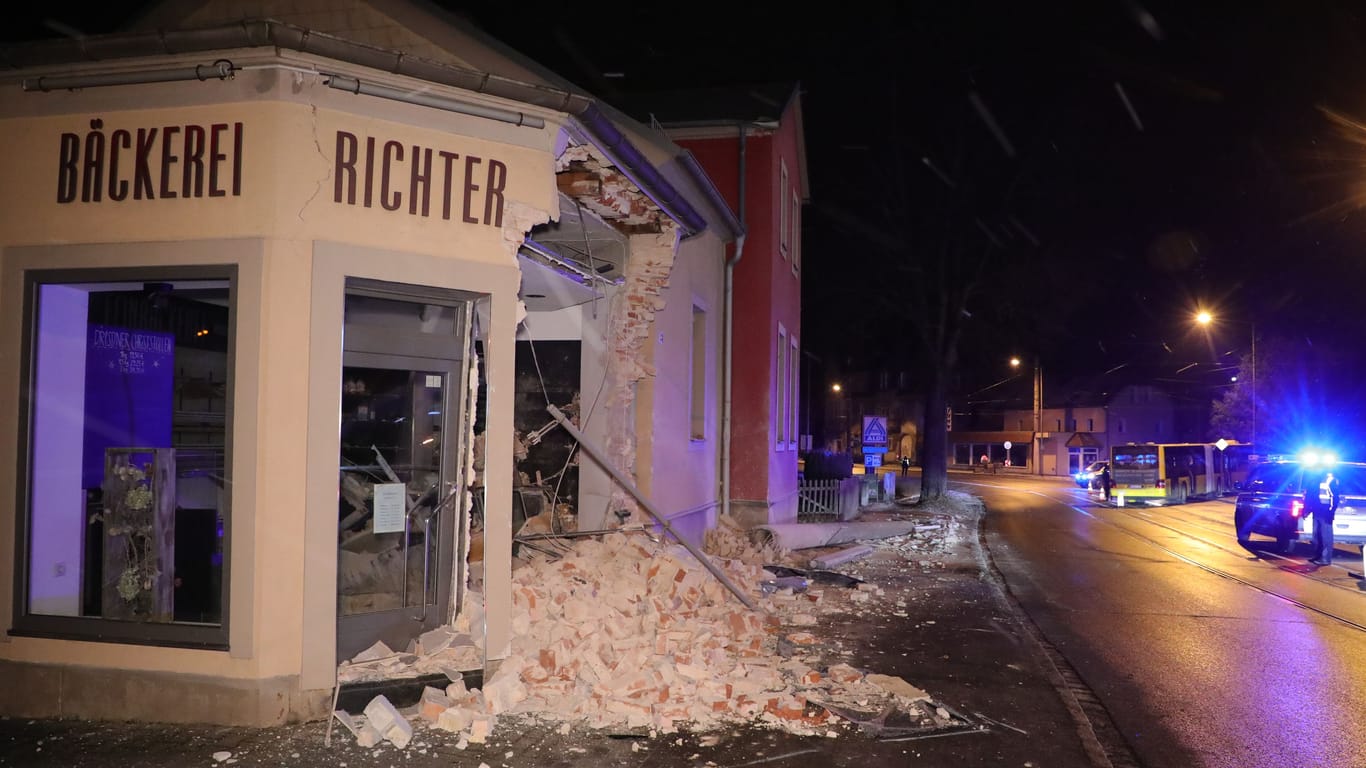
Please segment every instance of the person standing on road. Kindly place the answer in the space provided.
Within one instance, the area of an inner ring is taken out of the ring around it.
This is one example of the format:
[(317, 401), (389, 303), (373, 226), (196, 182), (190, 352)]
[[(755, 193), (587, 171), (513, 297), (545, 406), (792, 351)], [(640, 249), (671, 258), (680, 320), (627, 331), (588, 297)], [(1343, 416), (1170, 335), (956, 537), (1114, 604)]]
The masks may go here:
[(1312, 537), (1313, 555), (1309, 562), (1321, 566), (1331, 565), (1334, 547), (1334, 537), (1333, 528), (1336, 510), (1339, 505), (1340, 482), (1331, 471), (1314, 476), (1318, 481), (1306, 486), (1303, 504), (1305, 512), (1312, 515), (1313, 533)]
[(1104, 500), (1108, 502), (1111, 500), (1112, 480), (1109, 466), (1107, 465), (1102, 468), (1100, 475), (1100, 483), (1103, 494)]
[(901, 473), (902, 477), (907, 476), (910, 466), (910, 460), (908, 456), (903, 455), (900, 460), (901, 468)]

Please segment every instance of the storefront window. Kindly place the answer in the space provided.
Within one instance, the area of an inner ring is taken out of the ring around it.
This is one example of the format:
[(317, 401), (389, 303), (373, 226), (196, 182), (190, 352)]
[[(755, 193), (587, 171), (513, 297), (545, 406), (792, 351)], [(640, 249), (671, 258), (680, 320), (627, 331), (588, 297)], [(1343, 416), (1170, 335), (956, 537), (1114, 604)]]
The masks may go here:
[(135, 271), (30, 274), (26, 394), (25, 553), (19, 569), (25, 598), (15, 631), (55, 632), (128, 642), (206, 645), (222, 644), (226, 588), (225, 531), (229, 522), (229, 467), (233, 325), (233, 269), (225, 268), (168, 273)]

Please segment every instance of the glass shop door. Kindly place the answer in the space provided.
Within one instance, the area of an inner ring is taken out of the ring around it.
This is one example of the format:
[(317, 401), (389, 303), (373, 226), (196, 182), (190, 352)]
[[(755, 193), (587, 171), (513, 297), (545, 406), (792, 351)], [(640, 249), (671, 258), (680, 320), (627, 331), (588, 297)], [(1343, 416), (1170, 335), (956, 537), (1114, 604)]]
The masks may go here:
[[(463, 481), (457, 476), (466, 370), (456, 353), (460, 345), (418, 336), (431, 327), (432, 307), (415, 303), (390, 313), (400, 302), (348, 295), (342, 376), (340, 433), (338, 553), (338, 661), (348, 659), (379, 641), (401, 653), (416, 636), (449, 620), (454, 553), (464, 550), (459, 541)], [(402, 317), (425, 317), (424, 326), (403, 331)], [(462, 326), (458, 311), (452, 326)]]

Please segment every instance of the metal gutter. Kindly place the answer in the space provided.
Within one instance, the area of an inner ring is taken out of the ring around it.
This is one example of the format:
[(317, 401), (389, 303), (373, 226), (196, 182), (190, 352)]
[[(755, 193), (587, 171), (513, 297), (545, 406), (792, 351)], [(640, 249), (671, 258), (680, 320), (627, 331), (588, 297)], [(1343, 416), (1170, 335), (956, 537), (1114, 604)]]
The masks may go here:
[[(680, 164), (706, 198), (719, 217), (723, 219), (730, 231), (731, 237), (722, 239), (730, 240), (744, 237), (747, 231), (740, 218), (731, 208), (691, 151), (685, 150), (679, 157)], [(739, 173), (745, 173), (742, 168)]]

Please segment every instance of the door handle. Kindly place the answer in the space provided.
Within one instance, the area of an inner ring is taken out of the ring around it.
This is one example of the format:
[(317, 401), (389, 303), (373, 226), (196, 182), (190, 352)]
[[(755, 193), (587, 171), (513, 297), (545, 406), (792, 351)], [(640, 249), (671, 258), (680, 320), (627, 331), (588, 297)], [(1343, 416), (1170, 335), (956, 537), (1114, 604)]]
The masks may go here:
[[(435, 514), (435, 510), (430, 514), (426, 515), (423, 523), (424, 529), (422, 581), (421, 592), (422, 598), (420, 614), (412, 618), (420, 622), (425, 621), (427, 615), (429, 603), (428, 597), (429, 589), (429, 572), (432, 541), (430, 533), (431, 521)], [(407, 570), (405, 561), (405, 590), (407, 585)], [(402, 604), (407, 605), (406, 594)], [(407, 549), (405, 547), (405, 560)]]
[[(425, 621), (429, 608), (435, 601), (430, 599), (431, 587), (430, 571), (433, 542), (431, 536), (431, 526), (433, 519), (439, 519), (440, 512), (456, 496), (456, 490), (452, 483), (452, 490), (436, 504), (430, 508), (419, 507), (415, 512), (420, 515), (424, 529), (421, 604), (421, 613), (412, 619), (416, 621)], [(405, 563), (404, 567), (405, 581), (405, 593), (402, 604), (407, 607), (406, 589), (407, 585), (407, 548), (405, 548)], [(440, 486), (434, 483), (423, 496), (434, 498)]]

